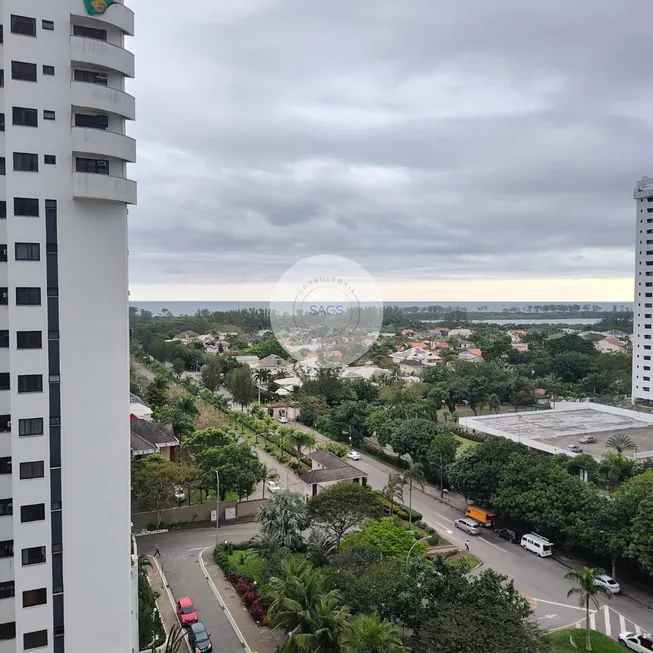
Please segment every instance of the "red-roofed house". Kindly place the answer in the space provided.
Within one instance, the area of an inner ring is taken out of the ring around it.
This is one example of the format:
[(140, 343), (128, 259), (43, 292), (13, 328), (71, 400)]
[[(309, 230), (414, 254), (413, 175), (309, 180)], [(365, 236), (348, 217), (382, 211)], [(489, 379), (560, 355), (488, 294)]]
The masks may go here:
[(482, 353), (480, 349), (476, 348), (469, 348), (458, 353), (459, 359), (472, 362), (483, 362)]

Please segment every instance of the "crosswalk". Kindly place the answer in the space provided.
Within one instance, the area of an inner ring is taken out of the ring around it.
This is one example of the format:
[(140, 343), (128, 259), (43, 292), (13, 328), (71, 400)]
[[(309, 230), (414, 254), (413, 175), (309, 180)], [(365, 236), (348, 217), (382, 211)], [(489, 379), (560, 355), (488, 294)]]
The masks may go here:
[[(620, 632), (629, 631), (633, 631), (639, 634), (643, 629), (637, 624), (628, 619), (621, 614), (604, 604), (599, 610), (592, 611), (589, 616), (590, 627), (594, 630), (601, 632), (608, 636), (616, 638)], [(586, 628), (586, 617), (583, 618), (568, 626), (569, 627)]]

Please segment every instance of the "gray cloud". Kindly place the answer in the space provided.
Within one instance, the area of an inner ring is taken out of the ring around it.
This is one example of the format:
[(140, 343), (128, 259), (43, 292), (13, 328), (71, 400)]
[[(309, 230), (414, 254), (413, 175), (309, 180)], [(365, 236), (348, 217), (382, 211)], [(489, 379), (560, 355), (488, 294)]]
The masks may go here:
[(352, 257), (377, 277), (429, 278), (618, 277), (632, 274), (634, 204), (631, 191), (637, 178), (653, 171), (650, 152), (653, 133), (653, 81), (650, 0), (631, 0), (626, 7), (615, 0), (537, 0), (468, 0), (463, 3), (381, 0), (242, 0), (218, 3), (198, 0), (193, 4), (164, 0), (155, 9), (138, 11), (137, 37), (131, 45), (137, 56), (137, 78), (131, 88), (138, 100), (139, 163), (132, 171), (139, 184), (140, 202), (130, 213), (131, 277), (134, 284), (270, 282), (301, 257), (324, 253)]

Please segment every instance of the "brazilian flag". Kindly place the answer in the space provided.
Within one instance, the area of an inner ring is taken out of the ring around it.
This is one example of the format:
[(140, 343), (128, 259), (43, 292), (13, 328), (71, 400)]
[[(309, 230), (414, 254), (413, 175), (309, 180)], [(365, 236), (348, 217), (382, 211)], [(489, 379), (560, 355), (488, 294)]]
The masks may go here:
[(99, 15), (104, 14), (110, 5), (116, 4), (115, 0), (84, 0), (85, 5), (88, 15)]

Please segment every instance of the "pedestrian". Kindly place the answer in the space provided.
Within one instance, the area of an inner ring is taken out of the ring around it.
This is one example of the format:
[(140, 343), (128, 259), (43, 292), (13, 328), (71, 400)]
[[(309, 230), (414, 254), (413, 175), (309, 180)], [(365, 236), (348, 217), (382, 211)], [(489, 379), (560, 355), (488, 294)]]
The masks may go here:
[(470, 544), (469, 540), (466, 540), (465, 543), (465, 548), (466, 552), (470, 553)]
[(153, 557), (160, 557), (160, 553), (158, 545), (159, 544), (155, 545), (155, 548)]

